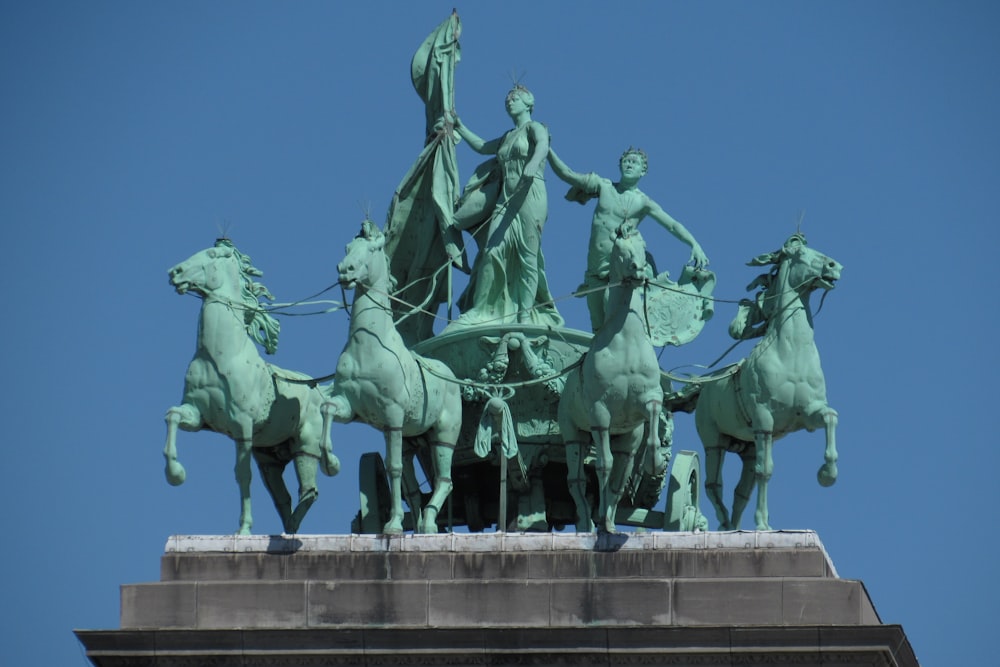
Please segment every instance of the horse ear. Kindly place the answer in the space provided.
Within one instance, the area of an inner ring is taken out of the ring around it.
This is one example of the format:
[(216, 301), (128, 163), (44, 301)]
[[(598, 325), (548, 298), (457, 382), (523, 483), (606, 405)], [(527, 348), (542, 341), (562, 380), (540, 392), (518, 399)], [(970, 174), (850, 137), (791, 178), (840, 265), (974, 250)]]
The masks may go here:
[(780, 260), (781, 251), (774, 251), (776, 252), (766, 253), (756, 256), (747, 263), (748, 266), (763, 266), (775, 264)]
[(785, 243), (782, 250), (787, 252), (799, 249), (807, 244), (805, 237), (800, 233), (795, 233)]

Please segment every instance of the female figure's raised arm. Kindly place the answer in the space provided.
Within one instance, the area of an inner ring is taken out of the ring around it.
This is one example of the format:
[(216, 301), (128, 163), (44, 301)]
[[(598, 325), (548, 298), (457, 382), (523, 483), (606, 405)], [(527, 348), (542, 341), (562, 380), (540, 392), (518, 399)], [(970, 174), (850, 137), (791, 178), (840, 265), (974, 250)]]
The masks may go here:
[(454, 113), (446, 111), (445, 116), (446, 121), (452, 123), (455, 129), (474, 151), (481, 154), (496, 154), (501, 142), (502, 137), (487, 141), (483, 139), (466, 127)]

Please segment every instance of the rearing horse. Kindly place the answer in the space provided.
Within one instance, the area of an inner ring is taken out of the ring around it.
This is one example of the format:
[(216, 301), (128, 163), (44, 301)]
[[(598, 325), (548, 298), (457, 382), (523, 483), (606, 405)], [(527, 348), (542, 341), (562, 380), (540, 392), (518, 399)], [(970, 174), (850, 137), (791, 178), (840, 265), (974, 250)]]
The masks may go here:
[[(316, 474), (318, 462), (327, 476), (336, 474), (340, 466), (324, 433), (320, 408), (325, 399), (322, 390), (284, 381), (280, 378), (307, 379), (305, 375), (281, 369), (263, 361), (254, 342), (261, 343), (269, 354), (276, 350), (279, 323), (260, 308), (259, 298), (272, 298), (265, 287), (252, 279), (263, 274), (227, 239), (219, 239), (214, 247), (200, 252), (169, 270), (169, 280), (179, 294), (194, 292), (202, 297), (196, 352), (186, 371), (183, 404), (170, 408), (166, 414), (167, 432), (165, 451), (167, 480), (174, 486), (183, 483), (187, 474), (178, 460), (175, 443), (177, 428), (187, 431), (209, 430), (228, 435), (237, 443), (236, 477), (241, 495), (240, 534), (249, 534), (252, 526), (250, 495), (251, 472), (250, 459), (252, 452), (280, 516), (285, 533), (295, 533), (307, 511), (317, 497)], [(299, 484), (299, 498), (295, 510), (281, 474), (289, 461), (294, 461)]]
[[(433, 452), (434, 476), (433, 493), (420, 517), (418, 497), (409, 499), (418, 532), (437, 532), (437, 515), (452, 489), (451, 461), (461, 428), (462, 409), (459, 385), (450, 369), (440, 361), (420, 357), (407, 349), (393, 322), (390, 295), (392, 284), (383, 233), (370, 220), (365, 220), (358, 236), (347, 245), (345, 257), (338, 266), (340, 285), (356, 292), (351, 311), (348, 341), (338, 361), (331, 399), (323, 406), (324, 433), (328, 435), (331, 420), (342, 422), (358, 420), (383, 431), (386, 443), (386, 467), (389, 474), (392, 505), (390, 517), (383, 530), (386, 535), (402, 533), (402, 475), (404, 471), (403, 448), (404, 439), (415, 447), (421, 440), (429, 441)], [(407, 474), (412, 474), (412, 456), (405, 463)]]
[(642, 291), (638, 289), (648, 278), (645, 244), (637, 231), (623, 227), (615, 241), (610, 260), (610, 288), (606, 320), (595, 334), (581, 366), (569, 374), (558, 408), (559, 425), (566, 448), (569, 487), (577, 508), (577, 531), (592, 531), (591, 510), (586, 497), (583, 461), (591, 438), (596, 449), (599, 492), (598, 532), (614, 532), (616, 511), (633, 468), (635, 454), (646, 431), (648, 451), (656, 451), (659, 435), (658, 425), (663, 399), (660, 369), (653, 345), (646, 331)]
[[(737, 339), (764, 336), (732, 374), (703, 383), (695, 411), (696, 427), (706, 453), (705, 488), (723, 530), (736, 529), (753, 488), (757, 484), (756, 529), (768, 530), (767, 486), (773, 471), (772, 447), (775, 440), (803, 428), (809, 431), (826, 428), (825, 462), (818, 471), (819, 484), (830, 487), (837, 478), (835, 431), (838, 413), (827, 404), (825, 381), (814, 336), (810, 296), (817, 289), (831, 290), (842, 271), (841, 264), (807, 246), (804, 235), (794, 234), (777, 251), (758, 256), (747, 264), (751, 266), (774, 265), (770, 272), (759, 277), (747, 288), (764, 287), (755, 302), (745, 300), (729, 331)], [(739, 452), (744, 464), (735, 493), (731, 519), (722, 499), (722, 461), (725, 451)]]

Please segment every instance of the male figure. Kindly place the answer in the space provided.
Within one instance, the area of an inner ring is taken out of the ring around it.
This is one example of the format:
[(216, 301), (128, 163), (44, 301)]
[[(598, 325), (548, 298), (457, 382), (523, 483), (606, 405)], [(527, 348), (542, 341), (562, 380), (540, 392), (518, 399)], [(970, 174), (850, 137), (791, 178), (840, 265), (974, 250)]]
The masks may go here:
[(581, 174), (572, 170), (550, 149), (548, 158), (555, 174), (572, 186), (565, 198), (583, 203), (596, 196), (597, 202), (592, 222), (585, 279), (582, 288), (588, 290), (587, 299), (593, 331), (597, 331), (604, 324), (609, 280), (609, 262), (617, 229), (624, 224), (636, 227), (648, 215), (678, 239), (692, 248), (690, 261), (699, 269), (708, 264), (708, 259), (700, 246), (687, 229), (663, 210), (661, 206), (636, 187), (647, 171), (648, 161), (644, 150), (630, 148), (621, 155), (620, 164), (621, 177), (617, 183), (593, 173)]

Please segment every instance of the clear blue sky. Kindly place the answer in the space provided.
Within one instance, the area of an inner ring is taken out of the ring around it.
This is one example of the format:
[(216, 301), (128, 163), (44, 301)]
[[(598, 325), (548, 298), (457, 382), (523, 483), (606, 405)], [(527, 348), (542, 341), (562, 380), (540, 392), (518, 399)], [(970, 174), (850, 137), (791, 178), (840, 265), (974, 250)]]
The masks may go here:
[[(816, 529), (843, 577), (863, 579), (884, 622), (902, 624), (924, 665), (983, 665), (995, 659), (997, 532), (990, 517), (998, 505), (997, 366), (996, 196), (1000, 188), (1000, 8), (993, 2), (477, 2), (458, 7), (464, 28), (456, 107), (468, 126), (488, 138), (510, 126), (502, 105), (514, 72), (536, 95), (535, 118), (548, 125), (561, 156), (575, 169), (616, 176), (618, 155), (630, 144), (646, 148), (651, 166), (642, 187), (699, 239), (718, 274), (717, 297), (738, 299), (757, 271), (743, 265), (751, 256), (774, 249), (793, 231), (801, 208), (809, 243), (844, 264), (843, 278), (816, 320), (831, 404), (839, 410), (840, 481), (828, 490), (815, 484), (823, 435), (799, 433), (777, 443), (770, 499), (775, 527)], [(8, 306), (1, 360), (6, 379), (2, 404), (7, 471), (0, 486), (3, 664), (85, 664), (71, 629), (118, 627), (118, 584), (157, 580), (159, 558), (168, 535), (231, 532), (238, 516), (231, 441), (212, 433), (180, 434), (178, 447), (189, 474), (185, 486), (169, 488), (162, 476), (163, 413), (181, 398), (184, 371), (194, 349), (198, 301), (176, 295), (166, 281), (166, 269), (212, 243), (222, 226), (264, 272), (264, 281), (280, 301), (299, 299), (335, 282), (335, 266), (366, 210), (382, 221), (392, 192), (423, 144), (423, 109), (408, 80), (409, 57), (428, 32), (451, 12), (453, 1), (416, 3), (106, 2), (3, 2), (0, 6), (0, 218), (6, 254), (0, 276)], [(354, 425), (334, 431), (334, 446), (345, 465), (340, 478), (322, 480), (321, 495), (302, 528), (307, 532), (345, 533), (358, 507), (357, 458), (383, 446), (375, 430)], [(550, 175), (550, 214), (543, 241), (553, 293), (564, 297), (580, 282), (591, 210), (562, 200), (563, 186)], [(345, 316), (285, 319), (276, 364), (317, 375), (331, 372), (345, 340)], [(729, 307), (721, 307), (697, 342), (664, 353), (663, 367), (707, 363), (728, 346)], [(650, 221), (642, 230), (661, 267), (678, 272), (688, 250)], [(281, 530), (265, 492), (255, 478), (256, 532)], [(690, 416), (679, 415), (675, 448), (700, 449)], [(571, 327), (586, 328), (584, 304), (571, 299), (559, 304)], [(458, 164), (464, 181), (478, 157), (462, 145)]]

